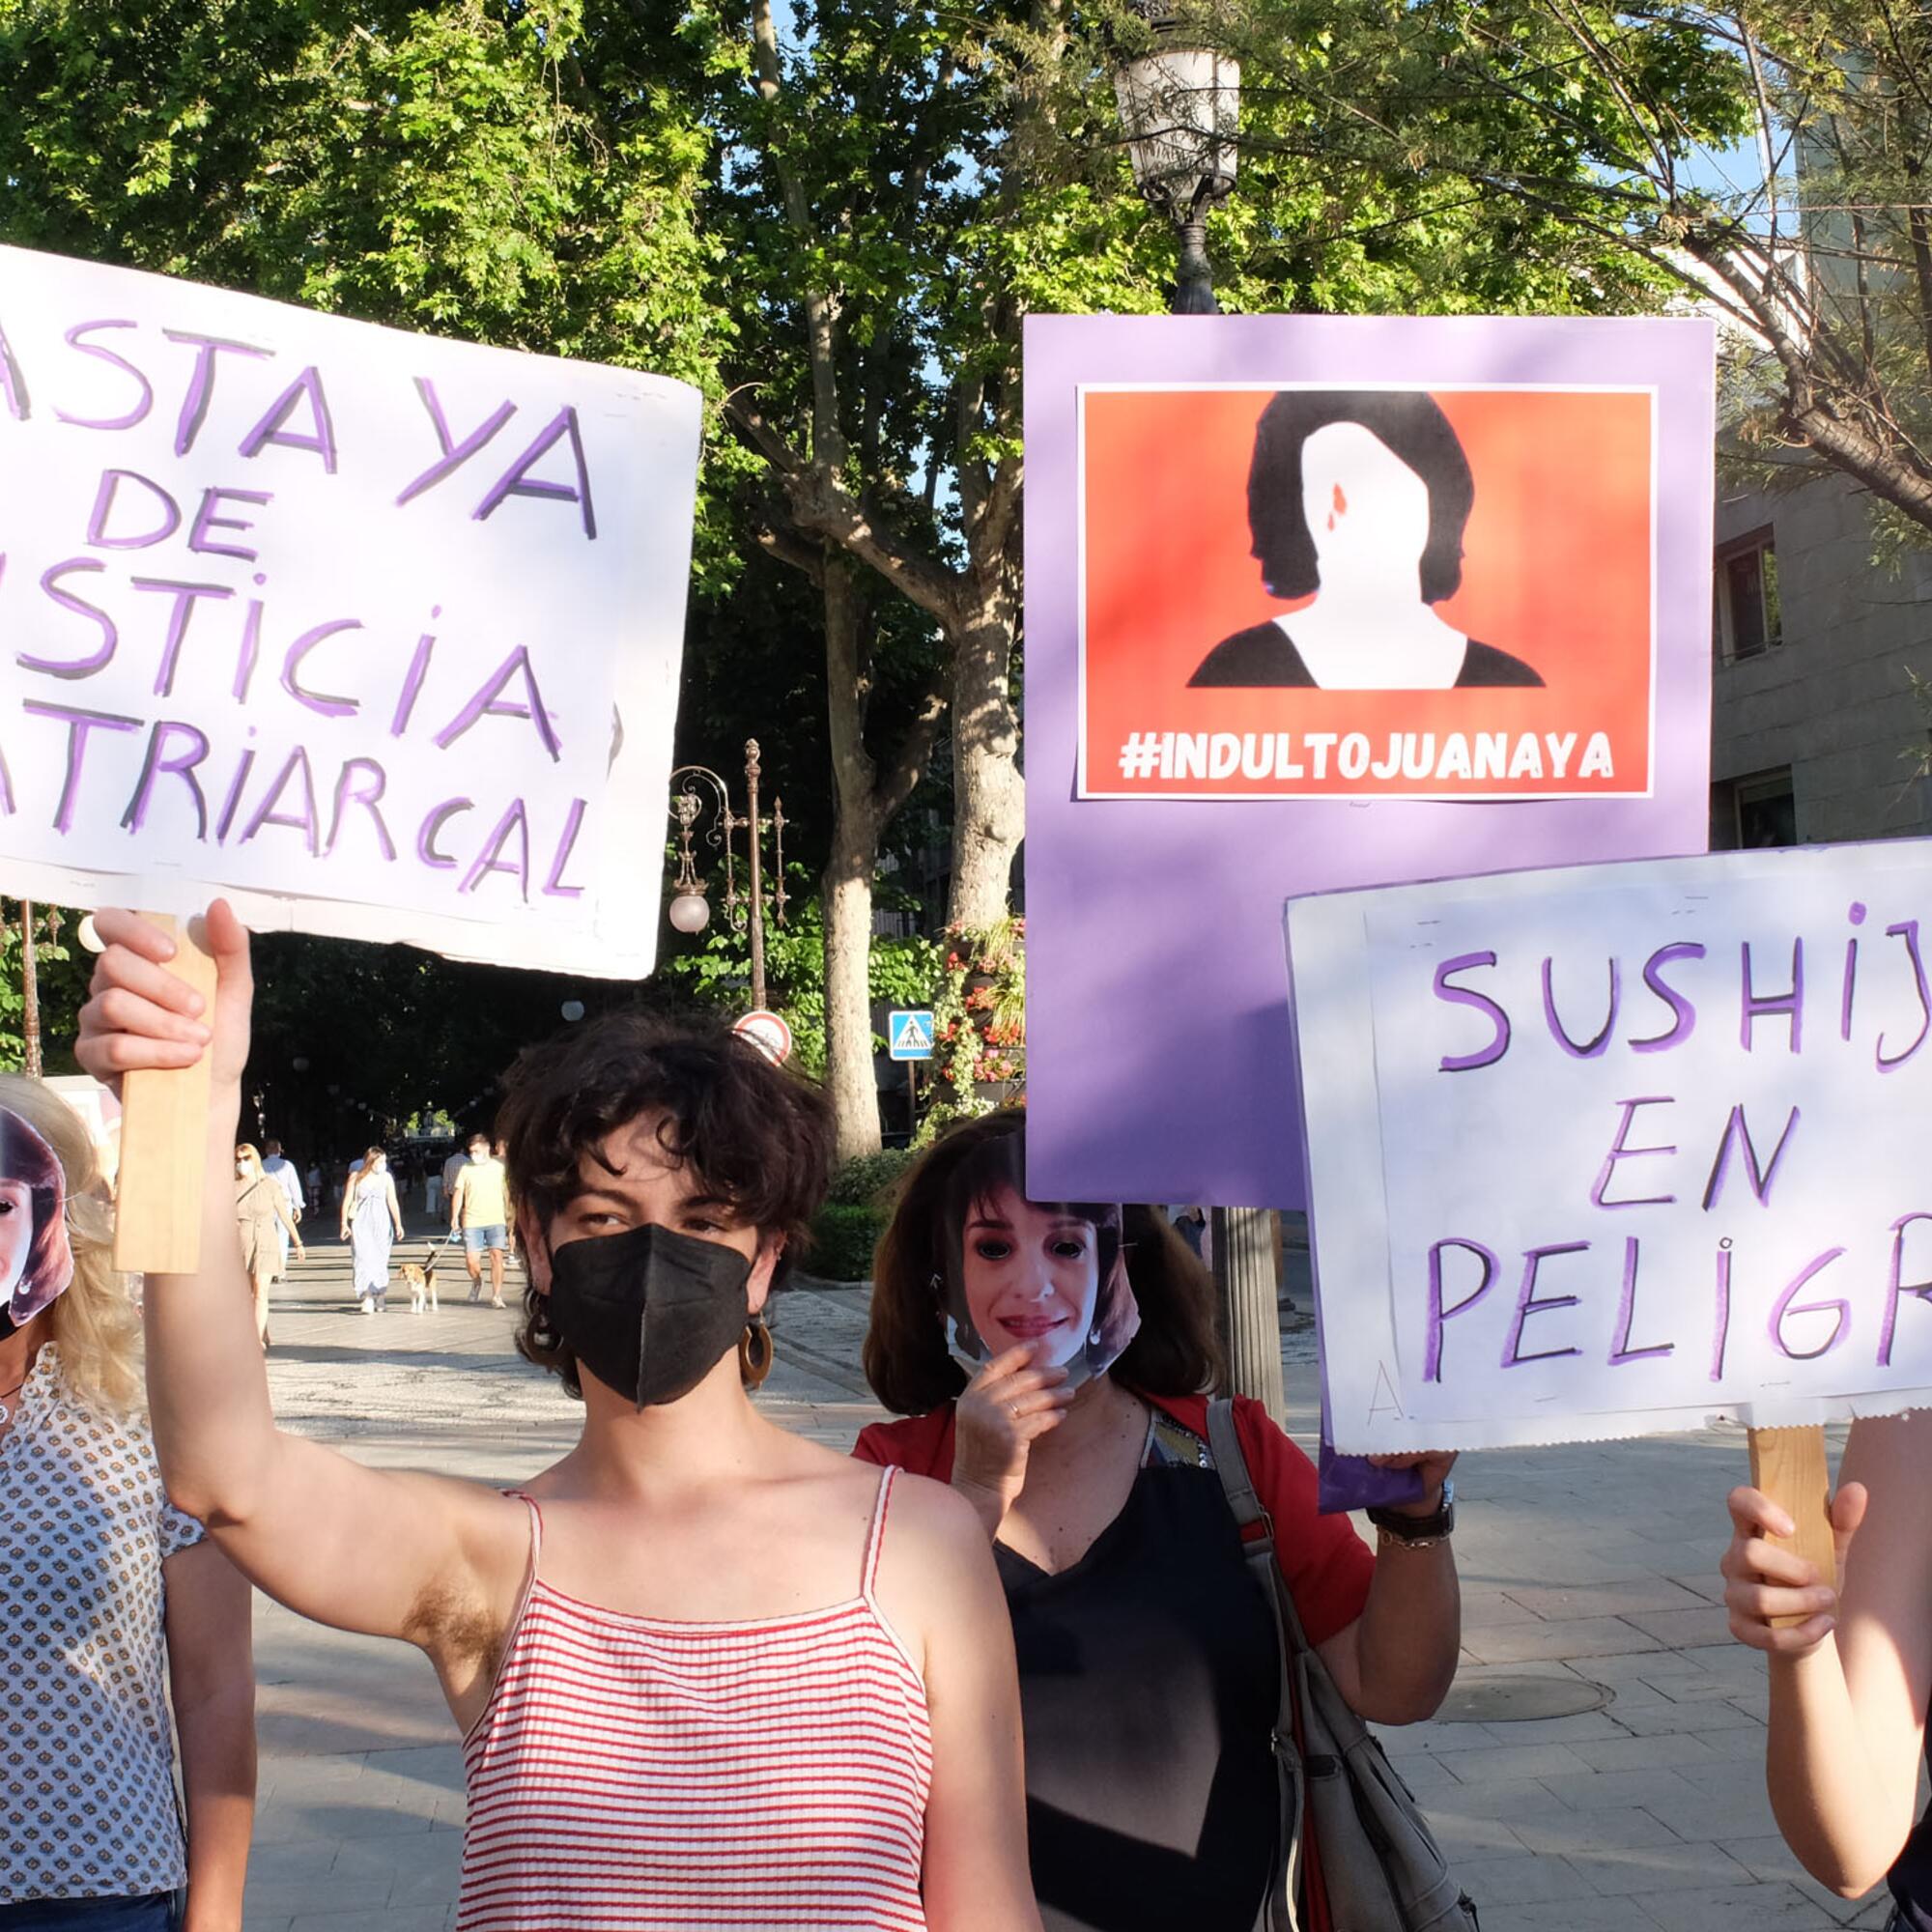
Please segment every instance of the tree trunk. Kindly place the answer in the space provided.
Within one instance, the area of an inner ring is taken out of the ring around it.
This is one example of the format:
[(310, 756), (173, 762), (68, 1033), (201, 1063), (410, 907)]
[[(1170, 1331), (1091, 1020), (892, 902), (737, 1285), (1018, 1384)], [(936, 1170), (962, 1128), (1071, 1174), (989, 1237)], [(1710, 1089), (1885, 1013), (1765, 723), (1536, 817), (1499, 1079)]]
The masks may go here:
[(827, 1034), (827, 1088), (834, 1111), (837, 1153), (840, 1161), (880, 1150), (881, 1140), (869, 996), (872, 887), (884, 821), (878, 808), (875, 766), (864, 744), (868, 681), (864, 632), (866, 613), (850, 564), (827, 545), (822, 571), (829, 735), (835, 802), (833, 839), (823, 881), (825, 995)]
[(1010, 589), (1003, 585), (968, 609), (952, 636), (954, 816), (949, 922), (974, 930), (989, 927), (1008, 913), (1012, 863), (1024, 836), (1023, 781), (1017, 764), (1018, 722), (1009, 685), (1018, 611)]

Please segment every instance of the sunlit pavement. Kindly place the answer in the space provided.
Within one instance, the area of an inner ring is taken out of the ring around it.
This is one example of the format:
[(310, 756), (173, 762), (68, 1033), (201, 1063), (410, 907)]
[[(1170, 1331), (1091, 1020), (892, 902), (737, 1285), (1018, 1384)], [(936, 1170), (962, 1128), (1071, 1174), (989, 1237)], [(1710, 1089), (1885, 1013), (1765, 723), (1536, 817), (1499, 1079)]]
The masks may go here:
[[(1465, 1643), (1450, 1719), (1386, 1735), (1481, 1910), (1485, 1932), (1776, 1931), (1884, 1923), (1884, 1901), (1841, 1902), (1804, 1877), (1777, 1837), (1763, 1791), (1764, 1672), (1724, 1632), (1715, 1570), (1727, 1531), (1722, 1496), (1746, 1466), (1742, 1432), (1719, 1430), (1649, 1441), (1468, 1456), (1457, 1470)], [(263, 1776), (246, 1921), (251, 1932), (440, 1932), (453, 1918), (464, 1800), (454, 1731), (426, 1662), (412, 1650), (307, 1626), (263, 1599), (257, 1608)], [(440, 1314), (412, 1316), (399, 1280), (381, 1318), (354, 1310), (347, 1257), (329, 1230), (274, 1297), (270, 1379), (284, 1423), (378, 1465), (432, 1468), (501, 1486), (529, 1477), (576, 1439), (578, 1410), (557, 1385), (517, 1358), (510, 1344), (524, 1276), (510, 1270), (504, 1312), (467, 1304), (468, 1277), (454, 1249), (439, 1263)], [(880, 1413), (858, 1370), (865, 1293), (807, 1285), (779, 1302), (777, 1364), (760, 1400), (784, 1424), (840, 1449)], [(1293, 1430), (1312, 1445), (1317, 1387), (1305, 1330), (1284, 1346)], [(422, 1257), (420, 1235), (398, 1248), (399, 1260)]]

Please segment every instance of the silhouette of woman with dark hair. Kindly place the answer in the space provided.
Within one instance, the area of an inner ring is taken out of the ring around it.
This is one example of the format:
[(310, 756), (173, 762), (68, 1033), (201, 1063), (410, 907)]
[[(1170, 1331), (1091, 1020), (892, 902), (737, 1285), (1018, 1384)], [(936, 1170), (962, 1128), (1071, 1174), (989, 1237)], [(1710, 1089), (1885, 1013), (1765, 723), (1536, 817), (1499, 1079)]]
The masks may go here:
[(1301, 610), (1229, 636), (1207, 656), (1190, 681), (1192, 686), (1309, 687), (1362, 690), (1543, 685), (1529, 664), (1453, 629), (1433, 609), (1461, 587), (1463, 532), (1474, 498), (1472, 472), (1454, 430), (1433, 398), (1420, 391), (1288, 390), (1277, 395), (1261, 416), (1247, 491), (1253, 545), (1269, 594), (1284, 601), (1314, 596)]

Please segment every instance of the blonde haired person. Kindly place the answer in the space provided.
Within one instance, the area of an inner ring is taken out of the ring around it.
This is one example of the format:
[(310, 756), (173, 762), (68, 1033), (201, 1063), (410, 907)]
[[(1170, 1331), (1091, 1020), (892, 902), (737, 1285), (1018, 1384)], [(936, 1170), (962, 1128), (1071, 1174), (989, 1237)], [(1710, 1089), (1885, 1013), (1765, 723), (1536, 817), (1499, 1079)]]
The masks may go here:
[[(90, 1138), (79, 1117), (38, 1082), (0, 1075), (0, 1920), (13, 1932), (161, 1932), (185, 1883), (187, 1932), (235, 1932), (240, 1925), (256, 1786), (249, 1587), (193, 1520), (169, 1505), (141, 1406), (139, 1320), (110, 1261), (112, 1218)], [(177, 1806), (170, 1705), (185, 1801), (185, 1839)]]
[(269, 1323), (270, 1291), (280, 1263), (280, 1236), (285, 1233), (298, 1259), (303, 1259), (305, 1250), (289, 1207), (287, 1194), (273, 1176), (266, 1172), (259, 1151), (250, 1144), (239, 1144), (235, 1150), (236, 1213), (244, 1268), (250, 1278), (258, 1337), (265, 1351), (270, 1344)]

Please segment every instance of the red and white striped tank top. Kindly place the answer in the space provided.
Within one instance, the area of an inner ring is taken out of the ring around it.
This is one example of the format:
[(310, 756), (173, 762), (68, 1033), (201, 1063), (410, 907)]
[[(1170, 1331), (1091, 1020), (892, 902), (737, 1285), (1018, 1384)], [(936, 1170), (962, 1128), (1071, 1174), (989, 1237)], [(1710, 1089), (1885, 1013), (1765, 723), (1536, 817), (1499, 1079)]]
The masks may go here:
[(819, 1611), (737, 1622), (682, 1623), (603, 1609), (554, 1590), (540, 1576), (541, 1516), (533, 1501), (531, 1577), (489, 1702), (464, 1742), (469, 1804), (456, 1932), (614, 1932), (615, 1928), (924, 1927), (920, 1883), (932, 1747), (923, 1681), (873, 1599), (895, 1469), (883, 1471), (856, 1598)]

